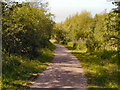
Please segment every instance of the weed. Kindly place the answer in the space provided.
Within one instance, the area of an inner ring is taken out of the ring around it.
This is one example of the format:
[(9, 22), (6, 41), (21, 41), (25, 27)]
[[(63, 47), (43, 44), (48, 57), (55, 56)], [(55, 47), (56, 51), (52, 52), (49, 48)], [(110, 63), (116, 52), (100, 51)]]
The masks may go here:
[(88, 88), (118, 88), (118, 64), (117, 66), (118, 60), (117, 55), (117, 51), (109, 51), (111, 50), (107, 51), (108, 50), (102, 51), (90, 52), (90, 53), (85, 50), (86, 49), (82, 50), (76, 50), (70, 45), (65, 45), (67, 48), (71, 50), (72, 54), (76, 56), (80, 62), (82, 66), (86, 76), (88, 80)]
[(49, 64), (53, 58), (54, 54), (54, 51), (53, 51), (55, 48), (56, 47), (51, 44), (48, 49), (48, 47), (47, 47), (40, 50), (43, 53), (40, 56), (31, 60), (30, 59), (29, 57), (21, 56), (18, 55), (16, 56), (12, 54), (10, 57), (4, 54), (3, 53), (2, 62), (2, 68), (3, 66), (2, 71), (3, 69), (2, 76), (2, 80), (3, 78), (2, 84), (2, 88), (16, 88), (20, 87), (24, 85), (26, 85), (25, 88), (28, 84), (29, 86), (30, 81), (28, 79), (32, 76), (34, 75), (32, 74), (37, 74), (43, 71)]

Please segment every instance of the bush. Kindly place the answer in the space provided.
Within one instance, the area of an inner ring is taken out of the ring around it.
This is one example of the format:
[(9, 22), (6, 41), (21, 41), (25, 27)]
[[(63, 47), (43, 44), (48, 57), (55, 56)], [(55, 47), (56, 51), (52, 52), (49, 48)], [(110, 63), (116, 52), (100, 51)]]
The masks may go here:
[(73, 45), (74, 50), (75, 49), (78, 49), (79, 47), (78, 43), (75, 42)]
[(67, 45), (67, 41), (65, 40), (63, 40), (62, 44)]
[(104, 59), (111, 59), (111, 62), (115, 63), (116, 62), (117, 64), (118, 60), (118, 52), (117, 51), (109, 50), (111, 51), (106, 50), (105, 49), (101, 55), (101, 58)]
[(86, 46), (85, 42), (76, 42), (78, 43), (74, 43), (73, 46), (74, 49), (83, 50), (87, 49), (86, 48)]
[[(53, 23), (49, 16), (45, 14), (43, 8), (41, 8), (35, 7), (30, 4), (27, 4), (20, 6), (16, 4), (12, 4), (14, 5), (9, 8), (5, 9), (6, 10), (2, 13), (4, 14), (3, 19), (3, 31), (2, 36), (3, 42), (3, 50), (7, 53), (9, 52), (10, 54), (15, 53), (24, 55), (26, 54), (30, 56), (34, 56), (34, 57), (38, 56), (38, 54), (37, 49), (40, 48), (44, 48), (44, 47), (49, 45), (50, 42), (49, 41), (50, 38), (53, 25)], [(14, 7), (15, 5), (15, 9)], [(12, 7), (12, 11), (11, 9)]]
[(80, 50), (84, 50), (87, 49), (86, 44), (85, 42), (79, 42), (79, 48)]
[(68, 41), (67, 46), (72, 47), (73, 47), (74, 42), (73, 44), (73, 42), (69, 42)]
[(22, 86), (24, 84), (29, 85), (29, 82), (31, 81), (28, 81), (29, 77), (30, 79), (33, 74), (37, 74), (41, 72), (48, 66), (51, 61), (52, 60), (53, 60), (54, 53), (53, 49), (54, 51), (55, 47), (54, 45), (50, 45), (49, 48), (47, 47), (39, 50), (42, 52), (40, 56), (31, 60), (30, 59), (29, 57), (22, 56), (22, 57), (18, 55), (16, 56), (13, 54), (10, 55), (10, 57), (3, 53), (2, 58), (2, 68), (3, 66), (2, 71), (3, 69), (2, 76), (2, 87), (3, 89), (8, 88), (6, 89), (12, 88), (16, 88)]

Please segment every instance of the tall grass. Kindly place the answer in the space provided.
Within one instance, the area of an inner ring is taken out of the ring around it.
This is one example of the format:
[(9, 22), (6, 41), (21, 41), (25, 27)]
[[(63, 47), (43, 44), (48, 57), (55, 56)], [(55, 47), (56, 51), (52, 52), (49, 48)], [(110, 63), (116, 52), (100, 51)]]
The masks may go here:
[(49, 48), (44, 48), (40, 50), (43, 53), (40, 56), (31, 60), (29, 57), (21, 56), (18, 55), (16, 56), (12, 54), (10, 57), (5, 55), (6, 54), (3, 54), (2, 61), (3, 72), (2, 75), (3, 80), (2, 83), (2, 88), (17, 88), (25, 85), (25, 88), (27, 85), (28, 87), (31, 81), (29, 81), (30, 78), (34, 76), (34, 74), (37, 74), (43, 71), (49, 64), (53, 58), (54, 54), (54, 51), (53, 51), (55, 48), (55, 46), (51, 45), (50, 44)]
[(80, 62), (82, 66), (86, 76), (88, 80), (88, 88), (118, 88), (118, 77), (119, 79), (118, 72), (118, 62), (117, 51), (109, 50), (110, 51), (106, 50), (102, 51), (89, 52), (91, 53), (87, 52), (86, 53), (86, 49), (82, 50), (80, 49), (78, 50), (73, 48), (73, 44), (71, 43), (67, 44), (69, 45), (65, 45), (67, 48), (71, 50), (72, 54), (76, 56)]

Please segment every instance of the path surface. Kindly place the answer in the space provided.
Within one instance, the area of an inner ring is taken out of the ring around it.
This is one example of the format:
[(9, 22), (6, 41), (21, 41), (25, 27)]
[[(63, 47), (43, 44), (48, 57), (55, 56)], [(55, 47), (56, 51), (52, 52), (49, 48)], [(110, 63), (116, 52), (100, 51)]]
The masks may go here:
[(46, 70), (41, 73), (38, 78), (38, 79), (31, 83), (34, 84), (29, 87), (31, 88), (86, 88), (87, 86), (87, 80), (84, 75), (83, 72), (83, 71), (79, 62), (76, 57), (72, 55), (68, 49), (61, 45), (55, 44), (53, 44), (57, 46), (56, 50), (55, 51), (55, 55), (53, 60), (49, 66), (48, 66)]

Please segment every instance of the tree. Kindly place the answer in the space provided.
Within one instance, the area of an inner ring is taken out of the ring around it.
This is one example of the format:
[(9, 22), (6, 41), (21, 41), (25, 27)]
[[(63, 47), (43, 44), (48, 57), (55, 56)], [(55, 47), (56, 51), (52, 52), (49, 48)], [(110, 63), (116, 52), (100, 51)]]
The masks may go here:
[[(43, 8), (34, 7), (32, 4), (26, 3), (20, 4), (20, 6), (17, 2), (17, 4), (13, 4), (13, 5), (8, 7), (8, 9), (6, 8), (3, 14), (4, 14), (3, 19), (3, 32), (2, 36), (3, 40), (3, 51), (10, 54), (11, 53), (22, 54), (22, 55), (26, 54), (32, 56), (36, 56), (38, 48), (43, 48), (49, 44), (50, 43), (49, 40), (51, 35), (53, 24), (53, 22), (48, 14), (45, 14)], [(5, 7), (6, 4), (5, 3), (3, 7)]]

